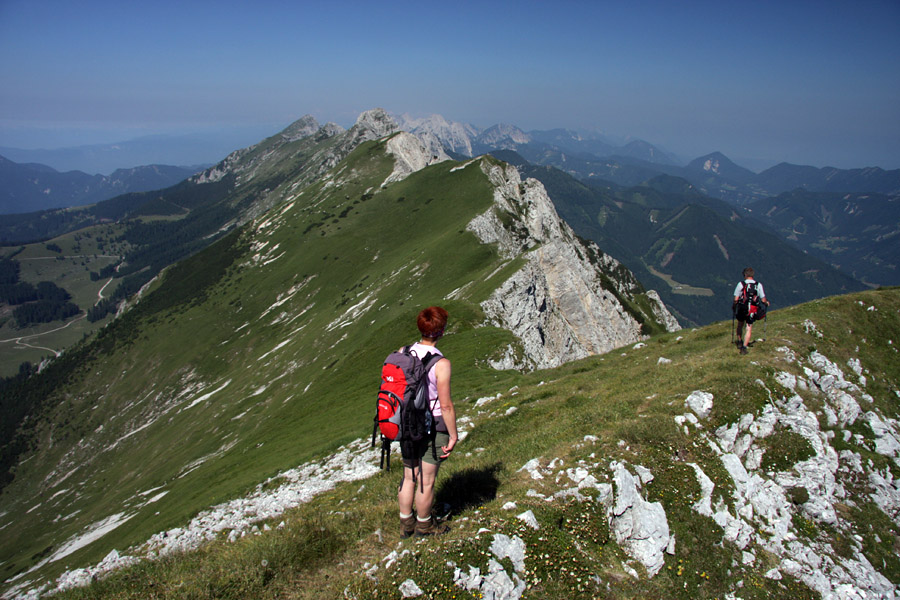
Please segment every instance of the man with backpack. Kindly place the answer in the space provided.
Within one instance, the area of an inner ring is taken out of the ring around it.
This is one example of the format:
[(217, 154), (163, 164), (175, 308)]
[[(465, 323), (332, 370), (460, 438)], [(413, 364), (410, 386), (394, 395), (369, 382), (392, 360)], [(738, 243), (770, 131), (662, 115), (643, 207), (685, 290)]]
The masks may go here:
[(422, 361), (405, 371), (412, 374), (417, 368), (421, 374), (421, 385), (416, 381), (416, 386), (427, 400), (422, 411), (413, 411), (414, 397), (396, 408), (398, 416), (380, 420), (376, 415), (376, 426), (382, 425), (382, 438), (399, 440), (404, 464), (404, 475), (398, 493), (402, 537), (432, 535), (445, 532), (447, 528), (437, 524), (432, 514), (435, 481), (441, 463), (449, 457), (458, 440), (454, 405), (451, 399), (451, 364), (436, 347), (446, 328), (448, 313), (443, 308), (432, 306), (421, 311), (417, 319), (417, 326), (421, 334), (420, 342), (403, 348), (387, 358), (382, 376), (385, 382), (379, 395), (380, 407), (385, 408), (384, 396), (393, 396), (395, 393), (385, 392), (392, 382), (386, 380), (405, 378), (400, 369), (389, 363), (401, 364)]
[(739, 282), (734, 290), (733, 313), (739, 324), (737, 344), (742, 355), (747, 353), (751, 338), (752, 325), (755, 321), (765, 318), (766, 310), (769, 303), (766, 297), (762, 284), (754, 280), (754, 268), (748, 267), (743, 270), (743, 281)]

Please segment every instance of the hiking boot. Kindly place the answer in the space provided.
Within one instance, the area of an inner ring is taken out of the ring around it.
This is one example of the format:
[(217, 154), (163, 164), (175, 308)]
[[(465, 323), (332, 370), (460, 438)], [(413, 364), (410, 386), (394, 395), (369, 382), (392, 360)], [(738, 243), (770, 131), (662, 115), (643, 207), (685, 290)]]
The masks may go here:
[(445, 533), (449, 530), (449, 527), (444, 525), (438, 525), (433, 516), (426, 522), (419, 521), (416, 517), (415, 532), (416, 537), (421, 537), (435, 535), (439, 535)]
[(410, 516), (406, 518), (400, 517), (401, 525), (401, 538), (407, 538), (413, 535), (415, 531), (416, 527), (416, 523), (417, 519), (415, 513)]
[(748, 352), (748, 350), (746, 346), (742, 346), (740, 349), (740, 354), (742, 355), (746, 355)]

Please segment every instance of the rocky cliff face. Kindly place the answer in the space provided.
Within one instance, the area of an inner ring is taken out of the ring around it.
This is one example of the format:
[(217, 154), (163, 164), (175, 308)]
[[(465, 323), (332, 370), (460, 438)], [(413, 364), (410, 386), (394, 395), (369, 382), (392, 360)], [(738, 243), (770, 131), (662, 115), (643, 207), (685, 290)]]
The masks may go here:
[(406, 115), (401, 115), (397, 120), (401, 127), (405, 130), (413, 133), (424, 140), (436, 140), (437, 143), (453, 152), (467, 156), (473, 156), (472, 140), (481, 132), (471, 125), (448, 121), (440, 115), (435, 115), (422, 119), (416, 119)]
[[(542, 184), (533, 178), (523, 182), (514, 167), (482, 159), (481, 166), (495, 187), (494, 206), (471, 222), (468, 227), (484, 242), (497, 244), (502, 254), (510, 259), (521, 257), (525, 262), (524, 266), (498, 288), (482, 306), (493, 324), (510, 330), (520, 339), (525, 356), (524, 361), (518, 364), (511, 349), (506, 359), (495, 365), (502, 368), (521, 367), (550, 368), (569, 361), (604, 352), (643, 339), (645, 335), (637, 315), (622, 303), (621, 297), (632, 298), (643, 292), (635, 279), (616, 260), (602, 254), (595, 245), (585, 246), (559, 217)], [(660, 322), (669, 332), (680, 328), (655, 293), (646, 297), (653, 307), (653, 315), (640, 315), (645, 319)], [(617, 278), (615, 273), (628, 274), (627, 278)]]
[(395, 166), (393, 171), (382, 185), (387, 185), (392, 182), (402, 180), (410, 174), (424, 168), (428, 165), (450, 159), (439, 145), (428, 147), (421, 139), (407, 132), (401, 132), (389, 139), (386, 145), (387, 152), (395, 157)]

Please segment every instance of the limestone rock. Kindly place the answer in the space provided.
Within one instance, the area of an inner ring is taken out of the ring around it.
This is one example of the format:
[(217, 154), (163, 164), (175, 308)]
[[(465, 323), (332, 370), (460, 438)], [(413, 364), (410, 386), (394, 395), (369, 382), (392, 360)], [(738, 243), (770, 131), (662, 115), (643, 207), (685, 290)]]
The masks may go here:
[(394, 170), (382, 184), (383, 187), (393, 182), (400, 181), (412, 173), (422, 169), (431, 164), (450, 159), (440, 148), (438, 154), (433, 154), (433, 150), (427, 149), (421, 140), (412, 134), (405, 132), (399, 132), (388, 140), (386, 144), (386, 152), (395, 158)]
[[(509, 259), (521, 257), (526, 263), (496, 290), (482, 305), (491, 323), (512, 331), (521, 342), (528, 361), (536, 368), (552, 368), (569, 361), (600, 353), (646, 338), (636, 317), (618, 298), (635, 296), (643, 292), (634, 277), (616, 261), (604, 254), (593, 244), (585, 246), (559, 217), (543, 185), (535, 179), (522, 181), (516, 168), (482, 159), (482, 167), (495, 187), (493, 207), (473, 220), (467, 227), (485, 243), (496, 244), (501, 255)], [(664, 315), (663, 322), (668, 329), (678, 328), (677, 323), (661, 302), (654, 301), (654, 314), (642, 316), (648, 320), (656, 320), (656, 314)]]
[(648, 503), (640, 494), (638, 480), (620, 463), (614, 463), (611, 467), (614, 472), (614, 479), (616, 486), (615, 501), (610, 519), (610, 525), (618, 544), (633, 558), (641, 562), (651, 577), (661, 569), (664, 563), (664, 552), (674, 543), (670, 536), (667, 518), (662, 504), (658, 502)]

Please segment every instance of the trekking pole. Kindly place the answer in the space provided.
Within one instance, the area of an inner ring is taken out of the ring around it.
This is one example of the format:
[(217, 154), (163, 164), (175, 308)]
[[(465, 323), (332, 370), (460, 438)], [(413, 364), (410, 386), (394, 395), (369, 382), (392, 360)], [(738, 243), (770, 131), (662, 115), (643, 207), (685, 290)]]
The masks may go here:
[(731, 338), (731, 345), (734, 345), (735, 342), (734, 337), (734, 332), (735, 310), (735, 306), (733, 303), (732, 312), (732, 317)]

